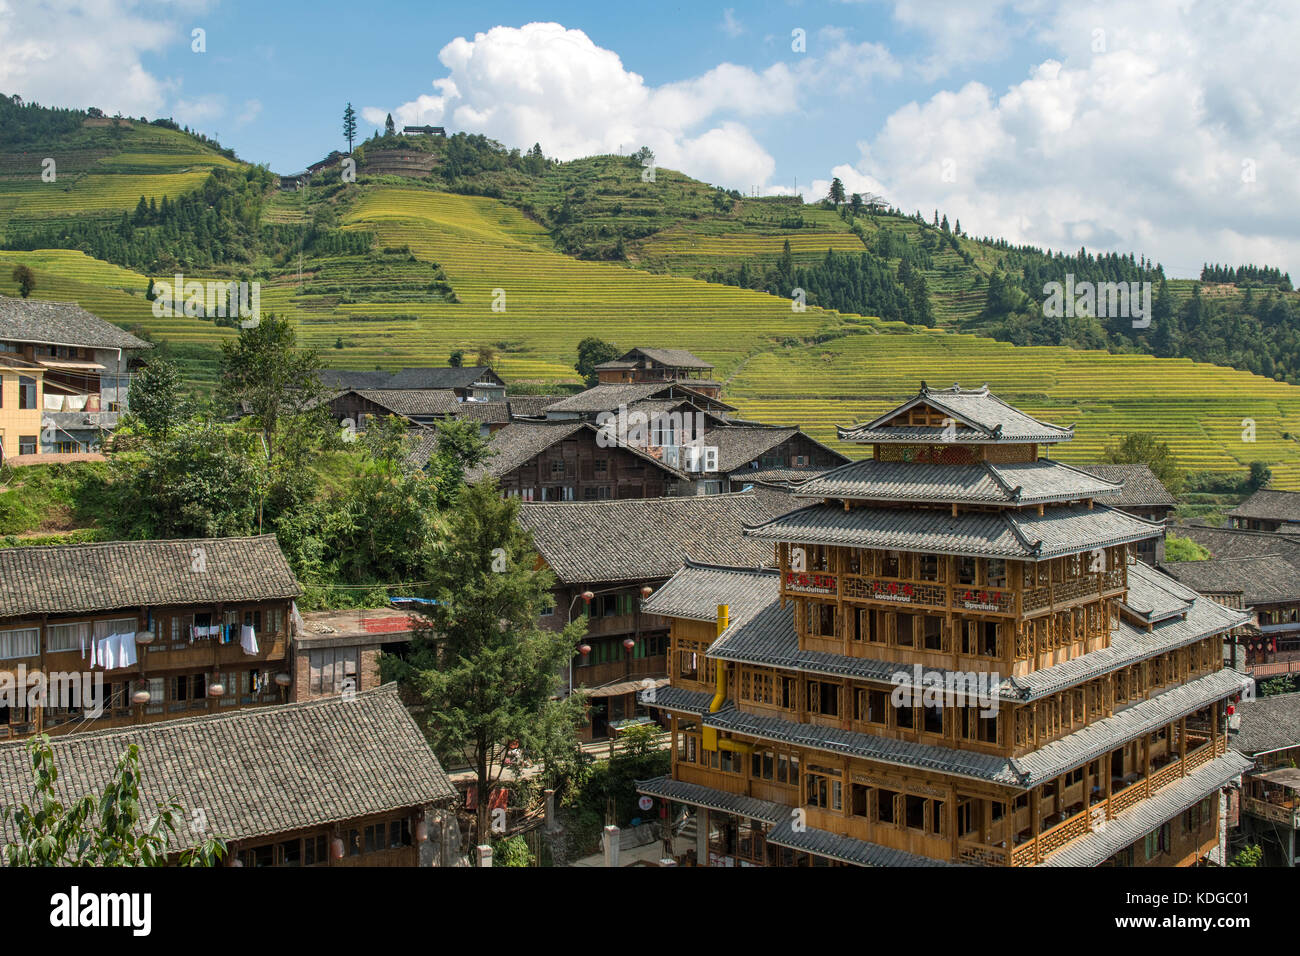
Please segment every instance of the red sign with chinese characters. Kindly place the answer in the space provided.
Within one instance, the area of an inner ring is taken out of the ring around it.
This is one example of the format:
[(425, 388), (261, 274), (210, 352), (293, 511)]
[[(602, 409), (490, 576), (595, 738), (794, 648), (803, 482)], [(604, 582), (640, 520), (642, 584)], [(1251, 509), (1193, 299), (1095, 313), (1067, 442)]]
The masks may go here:
[(828, 594), (837, 592), (837, 581), (834, 575), (815, 573), (787, 571), (785, 578), (785, 589), (803, 592)]

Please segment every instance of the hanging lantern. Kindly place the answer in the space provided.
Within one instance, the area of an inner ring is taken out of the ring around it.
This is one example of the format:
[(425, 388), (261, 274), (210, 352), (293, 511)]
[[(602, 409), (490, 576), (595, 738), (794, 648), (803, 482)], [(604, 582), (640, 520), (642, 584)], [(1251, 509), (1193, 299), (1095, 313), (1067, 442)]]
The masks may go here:
[(139, 690), (132, 694), (132, 701), (136, 704), (141, 705), (149, 703), (151, 696), (148, 690)]
[(225, 689), (223, 684), (219, 682), (215, 682), (208, 686), (208, 696), (214, 698), (218, 698), (225, 695)]
[(428, 839), (428, 829), (426, 820), (422, 817), (417, 823), (415, 829), (415, 838), (418, 843), (425, 843)]
[(282, 671), (275, 676), (275, 681), (278, 686), (285, 687), (289, 686), (292, 681), (291, 675)]
[(342, 859), (344, 855), (344, 843), (342, 839), (336, 836), (331, 842), (331, 854), (333, 859)]
[(136, 632), (135, 637), (135, 642), (140, 645), (146, 645), (151, 644), (155, 638), (154, 632), (145, 630)]
[(647, 585), (642, 587), (640, 591), (641, 595), (643, 599), (649, 598), (653, 592), (653, 588)]
[(584, 602), (589, 604), (593, 599), (595, 595), (593, 591), (589, 590), (582, 592), (581, 596)]
[(1227, 716), (1233, 716), (1237, 710), (1233, 704), (1229, 704), (1226, 709)]
[(631, 652), (635, 645), (635, 640), (629, 637), (624, 639), (623, 645), (628, 652)]
[(585, 644), (580, 645), (578, 649), (581, 655), (584, 657), (588, 656), (591, 652), (592, 648), (589, 644), (583, 643)]

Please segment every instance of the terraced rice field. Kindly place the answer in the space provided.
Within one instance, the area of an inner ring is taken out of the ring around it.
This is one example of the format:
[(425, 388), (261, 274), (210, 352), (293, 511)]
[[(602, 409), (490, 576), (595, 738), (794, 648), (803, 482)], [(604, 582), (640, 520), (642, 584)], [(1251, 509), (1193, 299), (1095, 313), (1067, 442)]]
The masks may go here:
[[(1051, 452), (1065, 461), (1096, 461), (1105, 446), (1128, 432), (1150, 432), (1169, 442), (1184, 469), (1238, 470), (1254, 459), (1271, 463), (1278, 487), (1300, 488), (1300, 444), (1286, 435), (1300, 435), (1300, 389), (1235, 370), (1177, 360), (1042, 347), (1022, 348), (970, 335), (919, 329), (815, 309), (793, 314), (786, 300), (678, 276), (659, 275), (615, 265), (578, 261), (555, 252), (546, 233), (517, 210), (493, 200), (398, 186), (358, 186), (343, 216), (344, 228), (375, 232), (379, 247), (409, 246), (420, 259), (440, 264), (460, 301), (341, 301), (339, 296), (301, 295), (295, 274), (263, 284), (261, 308), (293, 317), (304, 343), (320, 349), (326, 364), (360, 368), (443, 364), (451, 350), (493, 345), (500, 349), (498, 367), (507, 380), (573, 381), (576, 343), (590, 334), (627, 346), (647, 344), (686, 348), (717, 365), (729, 399), (748, 417), (779, 423), (800, 423), (816, 438), (835, 443), (834, 425), (872, 417), (915, 391), (921, 379), (938, 386), (988, 384), (1008, 401), (1053, 422), (1076, 425), (1077, 439)], [(0, 262), (26, 261), (37, 270), (41, 296), (75, 300), (120, 325), (138, 325), (177, 346), (182, 357), (206, 356), (207, 364), (187, 365), (193, 379), (210, 381), (215, 343), (233, 333), (203, 320), (180, 317), (154, 318), (143, 294), (148, 278), (72, 252), (0, 253)], [(302, 285), (347, 282), (349, 262), (307, 271)], [(383, 296), (385, 276), (372, 270), (356, 277), (373, 297)], [(1255, 442), (1242, 441), (1242, 418), (1254, 419)], [(8, 268), (0, 265), (0, 292), (14, 294)], [(409, 269), (392, 268), (394, 288), (411, 281)], [(294, 212), (288, 196), (272, 203), (284, 215)]]

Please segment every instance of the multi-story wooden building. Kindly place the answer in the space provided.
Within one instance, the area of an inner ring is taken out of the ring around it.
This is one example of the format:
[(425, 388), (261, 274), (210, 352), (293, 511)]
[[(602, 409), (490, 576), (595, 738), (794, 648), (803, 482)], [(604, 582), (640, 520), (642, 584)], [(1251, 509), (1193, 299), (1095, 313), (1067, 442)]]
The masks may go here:
[[(0, 700), (0, 738), (115, 727), (287, 701), (291, 692), (290, 621), (299, 586), (272, 535), (240, 538), (135, 541), (0, 549), (0, 677), (29, 692)], [(47, 686), (45, 698), (31, 697), (30, 686)], [(100, 697), (98, 709), (87, 697)], [(81, 693), (73, 697), (72, 681)]]
[(922, 390), (916, 397), (870, 423), (840, 430), (841, 440), (872, 444), (872, 456), (799, 486), (814, 503), (747, 529), (750, 537), (773, 545), (778, 572), (686, 567), (651, 597), (642, 609), (671, 619), (670, 685), (642, 698), (672, 715), (673, 773), (639, 785), (645, 795), (697, 808), (696, 862), (713, 864), (1000, 865), (1193, 864), (1218, 845), (1218, 789), (1250, 763), (1226, 748), (1225, 708), (1247, 679), (1222, 665), (1221, 636), (1244, 618), (1129, 557), (1128, 546), (1151, 535), (1152, 524), (1094, 502), (1117, 486), (1041, 456), (1039, 447), (1069, 440), (1072, 431), (1029, 418), (983, 390)]
[(1235, 529), (1271, 532), (1300, 532), (1300, 492), (1283, 491), (1265, 488), (1257, 491), (1239, 505), (1227, 512), (1230, 527)]
[[(154, 806), (177, 800), (183, 809), (183, 823), (167, 836), (173, 861), (188, 845), (216, 835), (228, 843), (227, 866), (454, 866), (460, 850), (447, 809), (456, 794), (424, 736), (399, 699), (395, 683), (344, 698), (337, 697), (236, 714), (226, 713), (54, 737), (51, 746), (59, 775), (58, 789), (67, 804), (84, 795), (98, 796), (112, 778), (118, 761), (131, 745), (139, 748), (140, 796), (146, 818)], [(0, 803), (15, 807), (31, 800), (33, 781), (30, 758), (22, 742), (0, 743)], [(17, 838), (11, 819), (3, 825), (3, 839)]]
[(1237, 705), (1237, 712), (1230, 720), (1230, 746), (1255, 762), (1255, 767), (1244, 774), (1240, 791), (1239, 830), (1229, 836), (1229, 850), (1257, 844), (1263, 851), (1265, 865), (1300, 867), (1300, 770), (1296, 767), (1300, 756), (1300, 693), (1293, 692), (1243, 701)]
[(121, 412), (126, 411), (130, 375), (141, 353), (152, 345), (71, 303), (0, 297), (0, 461), (22, 463), (21, 456), (77, 454), (97, 451), (103, 438), (116, 427)]

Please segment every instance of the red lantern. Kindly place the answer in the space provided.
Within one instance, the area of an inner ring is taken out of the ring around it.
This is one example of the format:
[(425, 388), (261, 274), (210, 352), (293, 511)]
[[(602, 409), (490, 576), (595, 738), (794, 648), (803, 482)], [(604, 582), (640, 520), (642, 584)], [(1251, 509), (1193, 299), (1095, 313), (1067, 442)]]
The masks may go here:
[(1235, 706), (1230, 703), (1227, 707), (1226, 712), (1229, 717), (1235, 714)]
[(593, 600), (594, 596), (594, 592), (589, 590), (582, 592), (581, 596), (585, 603), (589, 603)]
[(334, 859), (342, 859), (344, 855), (344, 843), (342, 839), (336, 836), (331, 840), (331, 854)]
[(640, 592), (643, 599), (647, 598), (653, 593), (653, 589), (649, 586), (643, 586)]
[(628, 652), (631, 652), (635, 645), (635, 640), (629, 637), (624, 639), (623, 645)]
[(578, 649), (581, 655), (585, 657), (590, 654), (592, 649), (589, 644), (583, 643), (585, 644), (580, 645)]

